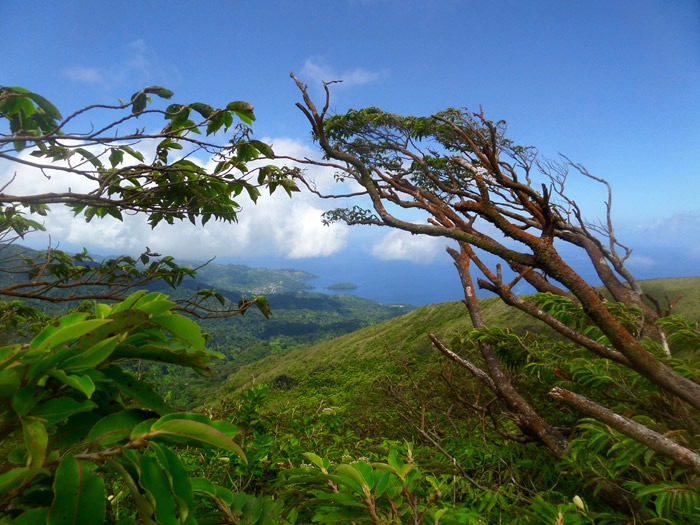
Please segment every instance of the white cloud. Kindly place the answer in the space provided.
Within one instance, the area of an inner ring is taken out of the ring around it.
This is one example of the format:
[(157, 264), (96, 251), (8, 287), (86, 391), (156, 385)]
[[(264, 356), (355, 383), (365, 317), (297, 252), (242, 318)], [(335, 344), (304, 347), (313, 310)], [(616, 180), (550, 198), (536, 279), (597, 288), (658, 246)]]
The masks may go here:
[(158, 54), (146, 45), (143, 39), (138, 39), (129, 43), (124, 57), (120, 60), (114, 60), (110, 66), (89, 65), (73, 65), (63, 70), (64, 77), (77, 83), (96, 85), (106, 89), (133, 84), (160, 84), (173, 85), (180, 82), (181, 76), (177, 68), (163, 63)]
[(670, 246), (685, 247), (690, 255), (697, 256), (700, 252), (700, 212), (682, 212), (671, 215), (643, 221), (621, 223), (617, 229), (617, 236), (623, 243), (633, 247), (655, 246), (659, 247)]
[(407, 232), (400, 230), (390, 230), (372, 246), (372, 254), (376, 257), (383, 260), (406, 260), (426, 264), (431, 263), (438, 253), (442, 253), (444, 246), (448, 241), (443, 238), (438, 238), (425, 235), (413, 235)]
[[(147, 246), (160, 253), (173, 255), (177, 257), (201, 260), (217, 256), (254, 256), (270, 254), (291, 258), (327, 256), (342, 250), (346, 246), (349, 227), (342, 225), (324, 226), (321, 220), (324, 203), (307, 191), (293, 193), (292, 199), (280, 188), (271, 196), (263, 188), (263, 194), (255, 205), (243, 193), (238, 201), (242, 208), (238, 223), (231, 224), (211, 221), (204, 226), (179, 221), (172, 225), (162, 224), (151, 230), (144, 215), (125, 215), (122, 223), (114, 218), (94, 219), (88, 224), (81, 218), (75, 218), (69, 210), (59, 205), (53, 205), (47, 218), (36, 217), (44, 222), (53, 241), (67, 243), (80, 247), (85, 246), (98, 253), (109, 254), (124, 253), (134, 255), (140, 253)], [(4, 193), (19, 195), (67, 191), (69, 187), (75, 192), (87, 192), (94, 188), (94, 182), (74, 175), (62, 173), (46, 177), (37, 169), (4, 162), (0, 165), (0, 188), (7, 183), (17, 174)], [(265, 139), (274, 144), (276, 153), (297, 157), (309, 156), (313, 153), (308, 146), (290, 139)], [(310, 167), (307, 175), (316, 177), (320, 188), (325, 190), (333, 182), (332, 171), (327, 168)], [(44, 246), (49, 243), (42, 234), (36, 233), (31, 246)], [(22, 158), (33, 159), (26, 153), (22, 153)], [(144, 152), (147, 144), (142, 143)]]
[(101, 72), (98, 68), (94, 68), (79, 66), (73, 66), (64, 70), (64, 76), (69, 80), (80, 83), (99, 85), (103, 85), (106, 83)]
[(326, 64), (309, 58), (305, 62), (302, 71), (302, 76), (310, 81), (317, 83), (335, 81), (341, 80), (343, 82), (337, 86), (346, 88), (363, 85), (373, 82), (382, 77), (384, 73), (369, 70), (362, 68), (355, 68), (338, 72)]
[(650, 270), (657, 266), (658, 264), (653, 258), (645, 255), (640, 255), (633, 253), (626, 262), (626, 266), (632, 271), (645, 271)]

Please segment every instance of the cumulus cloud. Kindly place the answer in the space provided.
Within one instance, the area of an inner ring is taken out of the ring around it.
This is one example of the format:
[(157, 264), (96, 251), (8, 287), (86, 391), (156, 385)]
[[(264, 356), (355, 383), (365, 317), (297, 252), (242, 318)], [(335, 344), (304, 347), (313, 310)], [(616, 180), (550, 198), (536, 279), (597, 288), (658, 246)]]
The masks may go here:
[(377, 258), (383, 260), (405, 260), (425, 264), (432, 262), (438, 253), (442, 253), (444, 247), (446, 243), (445, 239), (421, 235), (413, 235), (407, 232), (400, 230), (391, 230), (373, 244), (371, 252)]
[(311, 82), (319, 83), (340, 80), (343, 82), (338, 86), (348, 88), (363, 85), (376, 81), (383, 76), (383, 72), (372, 71), (364, 68), (356, 68), (348, 70), (337, 71), (324, 63), (310, 58), (306, 60), (302, 69), (302, 76)]
[[(151, 230), (144, 215), (125, 215), (123, 222), (110, 218), (94, 219), (89, 223), (74, 217), (68, 209), (59, 205), (53, 205), (47, 218), (36, 217), (44, 222), (53, 242), (63, 242), (79, 247), (85, 246), (96, 253), (113, 254), (121, 253), (138, 254), (147, 246), (160, 253), (166, 253), (181, 258), (202, 260), (216, 256), (223, 257), (273, 255), (290, 258), (302, 258), (332, 255), (346, 247), (349, 228), (343, 225), (324, 226), (321, 219), (324, 203), (307, 191), (296, 193), (291, 198), (280, 188), (271, 196), (264, 190), (256, 205), (242, 194), (239, 202), (241, 209), (238, 222), (231, 224), (211, 221), (204, 226), (179, 221), (172, 225), (162, 224)], [(84, 178), (64, 173), (47, 177), (36, 169), (5, 162), (0, 165), (0, 187), (8, 185), (4, 192), (19, 195), (66, 191), (87, 192), (94, 188), (94, 183)], [(290, 139), (264, 139), (274, 145), (275, 153), (300, 158), (314, 154), (307, 145)], [(319, 188), (325, 190), (333, 183), (332, 171), (327, 168), (310, 167), (307, 175), (316, 179)], [(45, 245), (49, 241), (38, 232), (32, 245)], [(23, 152), (22, 158), (32, 158)]]

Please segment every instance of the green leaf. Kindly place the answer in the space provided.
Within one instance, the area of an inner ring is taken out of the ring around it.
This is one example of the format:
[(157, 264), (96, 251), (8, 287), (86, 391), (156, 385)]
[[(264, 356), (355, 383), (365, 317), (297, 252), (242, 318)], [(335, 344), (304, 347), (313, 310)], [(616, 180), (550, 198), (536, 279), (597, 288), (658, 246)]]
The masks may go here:
[(216, 494), (216, 486), (208, 478), (199, 478), (193, 478), (189, 481), (191, 481), (192, 490), (195, 492), (200, 492), (209, 494), (213, 495)]
[(243, 101), (236, 101), (228, 104), (227, 109), (235, 114), (240, 120), (246, 124), (251, 125), (255, 119), (253, 111), (253, 107), (250, 103)]
[(57, 108), (50, 102), (42, 96), (32, 92), (27, 92), (27, 96), (35, 102), (46, 114), (49, 119), (54, 120), (60, 119), (61, 115)]
[(266, 319), (268, 319), (271, 317), (272, 313), (271, 309), (267, 300), (264, 296), (255, 296), (254, 301), (256, 306)]
[(91, 401), (85, 400), (79, 402), (69, 397), (59, 397), (47, 401), (39, 405), (31, 412), (32, 416), (45, 420), (47, 426), (52, 426), (61, 422), (78, 413), (89, 411), (97, 407), (95, 403)]
[(302, 455), (307, 459), (313, 464), (317, 466), (322, 472), (326, 473), (328, 468), (330, 464), (328, 460), (322, 458), (316, 454), (311, 452), (307, 452)]
[(201, 329), (197, 323), (183, 316), (175, 314), (166, 314), (153, 317), (152, 321), (166, 329), (175, 337), (185, 341), (197, 349), (204, 349), (206, 342), (201, 332)]
[(90, 462), (76, 460), (74, 456), (68, 455), (61, 462), (56, 472), (54, 483), (54, 499), (48, 514), (48, 525), (103, 524), (106, 516), (106, 504), (104, 480), (94, 472), (95, 466)]
[(192, 441), (222, 449), (236, 454), (245, 462), (247, 462), (245, 454), (239, 445), (234, 442), (230, 437), (210, 424), (208, 424), (188, 419), (168, 419), (162, 422), (158, 421), (152, 425), (150, 433), (153, 438), (163, 438), (174, 441), (178, 443), (186, 443)]
[(49, 509), (46, 507), (42, 507), (40, 508), (36, 508), (25, 511), (21, 515), (14, 519), (13, 524), (16, 525), (33, 525), (46, 523)]
[(274, 153), (272, 149), (269, 145), (264, 142), (257, 140), (251, 140), (250, 143), (252, 145), (263, 155), (268, 158), (274, 158)]
[(140, 152), (127, 145), (122, 145), (124, 146), (120, 146), (120, 149), (125, 152), (132, 156), (134, 158), (142, 162), (144, 161), (144, 155)]
[(158, 445), (157, 443), (150, 443), (149, 445), (156, 454), (160, 463), (163, 467), (169, 479), (171, 487), (180, 508), (180, 521), (186, 523), (195, 523), (193, 515), (195, 504), (193, 492), (188, 473), (180, 459), (167, 447)]
[(58, 326), (52, 323), (46, 327), (38, 334), (33, 339), (30, 348), (36, 348), (40, 347), (44, 340), (63, 327), (83, 321), (88, 317), (87, 313), (76, 312), (76, 313), (69, 314), (58, 319)]
[(50, 370), (46, 374), (81, 392), (89, 399), (95, 391), (95, 386), (93, 380), (87, 375), (68, 374), (62, 370)]
[(112, 167), (113, 168), (122, 163), (123, 161), (124, 152), (118, 148), (112, 148), (109, 156), (109, 160)]
[(158, 414), (152, 411), (133, 408), (113, 414), (111, 414), (99, 420), (90, 431), (87, 438), (90, 443), (97, 443), (103, 446), (129, 439), (132, 431), (137, 424), (147, 420), (157, 418)]
[(115, 307), (106, 319), (97, 319), (103, 324), (96, 324), (92, 330), (85, 332), (78, 344), (83, 348), (88, 348), (98, 344), (104, 340), (114, 337), (121, 334), (127, 334), (149, 321), (149, 315), (145, 312), (134, 309), (119, 311)]
[(196, 102), (189, 104), (190, 108), (191, 108), (198, 112), (202, 117), (206, 119), (210, 117), (213, 112), (213, 108), (206, 104)]
[(46, 456), (48, 444), (48, 435), (43, 422), (35, 418), (29, 417), (21, 418), (24, 437), (25, 446), (29, 455), (29, 459), (27, 467), (34, 468), (40, 468), (43, 466)]
[(43, 397), (44, 393), (41, 389), (37, 389), (36, 386), (27, 386), (18, 390), (16, 394), (13, 396), (11, 406), (15, 413), (20, 416), (26, 416)]
[(92, 153), (88, 150), (84, 148), (76, 148), (74, 151), (79, 154), (89, 162), (97, 169), (103, 168), (103, 165), (99, 158)]
[(174, 93), (170, 90), (166, 88), (159, 86), (151, 86), (144, 88), (143, 92), (151, 94), (154, 94), (159, 97), (165, 99), (170, 99)]
[[(338, 465), (336, 472), (344, 476), (348, 476), (365, 489), (371, 489), (370, 482), (371, 484), (371, 468), (369, 465), (361, 463), (356, 463), (351, 465), (345, 464)], [(362, 466), (367, 467), (370, 480), (369, 481), (365, 475), (367, 469), (360, 467)]]
[(82, 441), (85, 439), (89, 431), (96, 423), (100, 418), (94, 409), (90, 411), (81, 412), (67, 418), (63, 424), (57, 427), (55, 435), (55, 440), (52, 444), (54, 449), (64, 449)]
[(67, 371), (75, 372), (95, 368), (107, 359), (112, 353), (122, 338), (119, 334), (103, 340), (74, 356), (63, 361), (62, 368)]
[[(69, 324), (58, 329), (51, 327), (44, 332), (49, 331), (48, 336), (40, 340), (38, 336), (32, 342), (29, 348), (48, 349), (72, 341), (90, 332), (96, 328), (109, 322), (108, 320), (100, 319), (94, 319), (92, 320), (80, 321), (73, 324)], [(40, 343), (36, 344), (39, 339)]]
[(147, 94), (142, 91), (134, 94), (131, 99), (132, 109), (132, 114), (138, 114), (144, 111), (146, 107), (148, 100)]
[(47, 470), (40, 468), (16, 467), (0, 474), (0, 494), (5, 495), (23, 483), (27, 478), (31, 478), (39, 474), (50, 474)]
[(160, 414), (170, 414), (176, 410), (163, 401), (162, 397), (158, 394), (147, 384), (139, 380), (131, 374), (111, 364), (109, 367), (101, 370), (104, 375), (114, 382), (121, 392), (125, 395), (132, 398), (143, 408), (152, 410)]
[[(118, 471), (129, 490), (143, 523), (150, 525), (157, 525), (152, 519), (153, 513), (153, 506), (148, 499), (143, 496), (132, 475), (132, 472), (139, 467), (139, 454), (132, 450), (124, 450), (124, 459), (116, 458), (110, 461), (110, 464)], [(124, 464), (131, 464), (131, 468), (127, 469)]]
[(139, 481), (139, 485), (151, 496), (149, 499), (154, 508), (155, 517), (158, 522), (167, 525), (178, 525), (179, 521), (176, 517), (176, 507), (170, 485), (164, 473), (164, 467), (152, 457), (148, 455), (142, 455), (140, 459), (141, 475)]

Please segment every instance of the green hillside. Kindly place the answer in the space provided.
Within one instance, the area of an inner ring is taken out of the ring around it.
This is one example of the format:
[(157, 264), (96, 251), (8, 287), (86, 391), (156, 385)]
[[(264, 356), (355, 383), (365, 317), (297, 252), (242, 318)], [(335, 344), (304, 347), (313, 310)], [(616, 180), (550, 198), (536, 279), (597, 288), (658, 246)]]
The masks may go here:
[[(460, 302), (456, 301), (425, 306), (404, 315), (283, 355), (273, 355), (242, 367), (228, 375), (222, 393), (223, 397), (235, 397), (255, 384), (265, 383), (272, 387), (270, 398), (272, 407), (298, 407), (311, 411), (326, 408), (338, 412), (341, 419), (352, 421), (369, 432), (379, 424), (378, 431), (385, 432), (396, 416), (396, 407), (387, 405), (386, 396), (388, 384), (396, 385), (409, 379), (418, 383), (431, 381), (425, 374), (452, 365), (435, 350), (426, 336), (430, 331), (448, 343), (454, 335), (472, 328), (465, 306)], [(643, 287), (663, 302), (681, 297), (673, 311), (700, 321), (700, 277), (687, 278), (650, 280), (643, 282)], [(518, 333), (528, 330), (534, 332), (550, 330), (538, 322), (505, 305), (496, 298), (482, 299), (482, 308), (488, 325), (505, 326)]]

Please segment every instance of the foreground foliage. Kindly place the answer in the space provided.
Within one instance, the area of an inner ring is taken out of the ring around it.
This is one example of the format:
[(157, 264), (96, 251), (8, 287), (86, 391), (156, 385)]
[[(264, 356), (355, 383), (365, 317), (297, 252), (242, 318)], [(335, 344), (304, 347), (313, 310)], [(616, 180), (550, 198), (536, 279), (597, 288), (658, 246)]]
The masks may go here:
[(0, 435), (8, 462), (0, 478), (0, 515), (19, 524), (46, 520), (50, 523), (101, 523), (121, 499), (130, 498), (130, 515), (142, 522), (197, 523), (198, 499), (210, 500), (209, 505), (226, 513), (233, 502), (224, 489), (202, 480), (190, 480), (175, 450), (182, 446), (216, 447), (245, 458), (245, 454), (233, 439), (238, 431), (233, 425), (196, 414), (178, 413), (158, 396), (152, 387), (132, 372), (118, 366), (119, 362), (141, 360), (173, 363), (205, 372), (213, 354), (205, 349), (205, 339), (194, 322), (172, 311), (174, 304), (162, 294), (138, 292), (112, 307), (98, 303), (92, 313), (76, 312), (51, 321), (30, 343), (0, 347), (1, 391)]
[[(127, 214), (143, 214), (151, 227), (181, 220), (204, 224), (211, 220), (236, 222), (240, 209), (239, 200), (246, 196), (255, 203), (264, 187), (272, 193), (280, 187), (290, 195), (297, 189), (293, 180), (281, 169), (267, 163), (251, 169), (249, 163), (274, 157), (270, 146), (252, 137), (253, 107), (248, 102), (234, 101), (219, 109), (202, 102), (174, 103), (162, 108), (158, 102), (173, 98), (173, 92), (161, 86), (149, 86), (133, 94), (129, 100), (111, 104), (92, 104), (65, 116), (45, 97), (24, 88), (0, 86), (0, 159), (20, 171), (1, 182), (0, 205), (0, 270), (17, 278), (0, 289), (3, 296), (61, 302), (90, 299), (121, 300), (132, 290), (160, 280), (175, 288), (197, 270), (177, 265), (172, 257), (163, 256), (147, 247), (140, 255), (98, 260), (85, 251), (72, 256), (52, 246), (35, 256), (7, 249), (8, 245), (30, 233), (46, 229), (40, 218), (51, 213), (52, 205), (62, 205), (86, 221), (109, 217), (122, 221)], [(256, 302), (230, 303), (214, 291), (201, 290), (179, 301), (179, 307), (200, 315), (232, 316)], [(17, 177), (39, 173), (54, 191), (14, 193)]]

